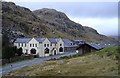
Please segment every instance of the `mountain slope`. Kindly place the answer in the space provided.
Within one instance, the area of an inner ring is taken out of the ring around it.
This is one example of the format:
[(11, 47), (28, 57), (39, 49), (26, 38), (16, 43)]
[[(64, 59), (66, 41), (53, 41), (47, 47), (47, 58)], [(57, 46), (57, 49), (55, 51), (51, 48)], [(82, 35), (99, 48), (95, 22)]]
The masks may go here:
[(102, 41), (109, 40), (107, 41), (111, 40), (109, 41), (114, 40), (98, 33), (95, 29), (85, 26), (83, 26), (80, 24), (74, 22), (69, 19), (65, 14), (54, 9), (42, 8), (44, 9), (41, 9), (33, 11), (33, 13), (39, 17), (41, 19), (47, 22), (46, 25), (56, 28), (56, 29), (61, 31), (62, 32), (67, 33), (71, 35), (76, 39), (83, 39), (91, 41)]
[(31, 11), (27, 8), (19, 6), (14, 3), (10, 2), (2, 2), (2, 26), (3, 42), (6, 43), (6, 41), (11, 40), (13, 40), (17, 38), (18, 37), (58, 37), (72, 39), (83, 39), (91, 41), (97, 41), (101, 40), (105, 41), (106, 40), (112, 42), (114, 42), (114, 40), (103, 35), (101, 35), (95, 30), (91, 28), (83, 26), (80, 24), (74, 22), (69, 19), (64, 13), (56, 11), (57, 10), (52, 9), (48, 9), (44, 8), (39, 10), (33, 11), (34, 12)]

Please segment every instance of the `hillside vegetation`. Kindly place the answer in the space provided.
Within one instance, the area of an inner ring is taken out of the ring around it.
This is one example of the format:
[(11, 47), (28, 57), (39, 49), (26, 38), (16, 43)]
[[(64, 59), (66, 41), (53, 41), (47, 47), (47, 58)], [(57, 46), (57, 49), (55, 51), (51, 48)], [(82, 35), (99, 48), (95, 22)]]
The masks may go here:
[(116, 41), (113, 39), (106, 36), (99, 34), (95, 29), (85, 26), (80, 25), (82, 24), (75, 23), (75, 22), (70, 20), (65, 13), (57, 11), (58, 10), (45, 8), (33, 11), (27, 8), (19, 6), (12, 2), (2, 2), (2, 31), (3, 37), (2, 35), (3, 43), (3, 48), (6, 45), (8, 45), (8, 41), (14, 40), (19, 37), (55, 37), (71, 39), (81, 39), (89, 41), (103, 41), (111, 43), (115, 43)]
[(106, 48), (100, 51), (94, 52), (80, 56), (79, 55), (75, 57), (75, 56), (72, 58), (62, 58), (57, 60), (53, 60), (47, 61), (43, 63), (27, 67), (25, 67), (21, 69), (13, 71), (6, 75), (9, 76), (118, 76), (118, 62), (119, 56), (118, 58), (119, 52), (119, 48), (117, 47), (108, 47), (110, 48)]

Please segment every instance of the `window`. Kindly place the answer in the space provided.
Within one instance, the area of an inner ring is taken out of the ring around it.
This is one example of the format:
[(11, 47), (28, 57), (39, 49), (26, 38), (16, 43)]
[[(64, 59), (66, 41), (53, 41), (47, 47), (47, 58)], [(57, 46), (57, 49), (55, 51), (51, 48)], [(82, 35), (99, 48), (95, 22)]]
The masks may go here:
[(49, 44), (47, 44), (47, 47), (49, 47)]
[(18, 43), (19, 48), (20, 47), (20, 43)]
[(34, 48), (34, 43), (33, 46)]
[(52, 43), (49, 45), (52, 46)]
[(37, 48), (37, 43), (36, 46)]
[(26, 44), (25, 42), (25, 46), (26, 48)]
[(31, 48), (31, 43), (30, 46)]
[(59, 45), (62, 46), (62, 44)]
[(56, 47), (56, 44), (55, 45)]
[(71, 44), (72, 46), (72, 43)]
[(44, 47), (46, 47), (46, 44), (44, 44)]
[(23, 47), (23, 42), (21, 46)]

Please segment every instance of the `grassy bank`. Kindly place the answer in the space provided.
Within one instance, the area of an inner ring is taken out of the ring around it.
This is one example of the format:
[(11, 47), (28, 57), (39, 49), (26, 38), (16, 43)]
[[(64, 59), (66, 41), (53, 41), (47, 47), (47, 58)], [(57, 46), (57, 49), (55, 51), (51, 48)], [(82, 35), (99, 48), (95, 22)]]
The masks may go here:
[(6, 75), (11, 76), (117, 76), (118, 74), (118, 62), (117, 59), (119, 58), (115, 56), (118, 55), (118, 47), (109, 47), (111, 48), (106, 48), (100, 51), (91, 53), (92, 54), (88, 54), (81, 56), (75, 56), (71, 58), (64, 58), (57, 60), (53, 60), (47, 61), (43, 63), (27, 67), (25, 67), (21, 69), (13, 71)]

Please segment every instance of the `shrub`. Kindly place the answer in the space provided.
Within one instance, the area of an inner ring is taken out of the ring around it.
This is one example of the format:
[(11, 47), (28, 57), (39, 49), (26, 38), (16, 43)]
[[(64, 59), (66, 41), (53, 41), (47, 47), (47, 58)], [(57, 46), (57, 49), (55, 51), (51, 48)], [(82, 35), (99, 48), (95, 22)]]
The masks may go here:
[(3, 47), (2, 54), (2, 58), (10, 59), (10, 58), (15, 56), (15, 47), (5, 47), (4, 49)]
[(19, 48), (17, 51), (18, 56), (20, 56), (24, 53), (22, 53), (22, 48)]

